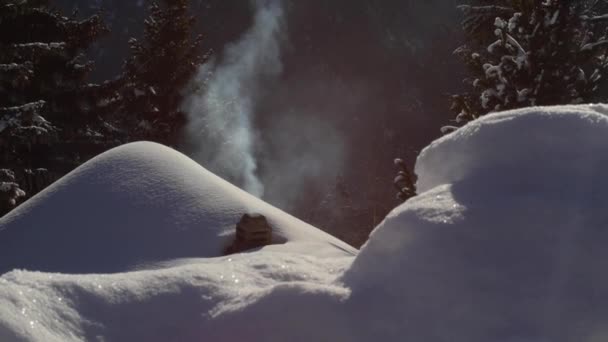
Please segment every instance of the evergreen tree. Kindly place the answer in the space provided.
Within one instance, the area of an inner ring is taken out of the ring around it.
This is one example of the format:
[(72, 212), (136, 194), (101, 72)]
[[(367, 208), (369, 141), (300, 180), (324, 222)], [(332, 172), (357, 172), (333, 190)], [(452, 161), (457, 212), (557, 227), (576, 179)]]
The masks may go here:
[(452, 96), (452, 109), (457, 113), (456, 122), (463, 123), (490, 112), (529, 106), (580, 103), (607, 99), (600, 91), (607, 68), (606, 49), (608, 45), (608, 19), (606, 1), (594, 0), (569, 1), (557, 0), (487, 0), (460, 6), (465, 16), (463, 26), (468, 40), (466, 44), (457, 49), (455, 53), (461, 57), (470, 71), (471, 77), (464, 81), (470, 87), (467, 93)]
[(2, 206), (0, 214), (4, 214), (7, 208), (17, 204), (19, 200), (31, 196), (96, 153), (103, 149), (112, 133), (112, 127), (102, 118), (103, 108), (110, 105), (113, 96), (112, 84), (96, 85), (88, 84), (84, 81), (94, 65), (85, 59), (83, 51), (107, 30), (99, 17), (95, 16), (79, 21), (72, 17), (68, 18), (49, 8), (45, 0), (13, 1), (0, 1), (0, 187)]
[(130, 44), (132, 55), (126, 62), (124, 68), (125, 85), (122, 92), (124, 100), (125, 124), (130, 130), (129, 134), (131, 140), (151, 140), (175, 147), (179, 141), (178, 137), (186, 121), (185, 114), (179, 109), (183, 98), (181, 91), (194, 75), (198, 67), (204, 60), (201, 51), (201, 36), (193, 37), (195, 20), (188, 12), (189, 0), (163, 0), (162, 4), (152, 3), (149, 8), (150, 14), (145, 22), (144, 35), (142, 41), (132, 38)]
[(403, 159), (398, 158), (394, 160), (395, 167), (396, 166), (398, 170), (397, 175), (394, 180), (393, 183), (398, 192), (396, 196), (398, 200), (404, 202), (408, 199), (416, 195), (416, 191), (417, 191), (413, 175), (408, 169), (407, 165)]

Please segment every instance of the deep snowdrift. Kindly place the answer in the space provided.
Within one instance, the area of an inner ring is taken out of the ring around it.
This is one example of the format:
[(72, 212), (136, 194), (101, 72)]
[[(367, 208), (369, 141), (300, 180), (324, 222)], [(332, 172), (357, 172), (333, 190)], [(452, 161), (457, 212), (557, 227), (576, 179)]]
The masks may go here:
[[(236, 341), (341, 341), (572, 342), (595, 342), (608, 340), (608, 248), (608, 183), (603, 175), (608, 169), (608, 106), (572, 106), (528, 109), (487, 116), (433, 143), (421, 153), (416, 168), (422, 193), (394, 210), (375, 231), (357, 256), (350, 256), (329, 246), (336, 243), (309, 226), (273, 219), (290, 243), (224, 258), (194, 259), (155, 270), (101, 275), (69, 275), (16, 271), (0, 276), (0, 340), (53, 341), (168, 341)], [(226, 195), (195, 209), (205, 211), (200, 219), (218, 214), (212, 204), (224, 200), (228, 208), (241, 197)], [(211, 228), (211, 241), (205, 250), (217, 251), (219, 232)], [(19, 222), (34, 214), (26, 210), (9, 222)], [(174, 241), (168, 233), (166, 243), (177, 248), (186, 239)], [(132, 188), (132, 199), (140, 198), (137, 193), (148, 189)], [(315, 254), (318, 245), (335, 251)], [(15, 250), (29, 248), (27, 240)], [(49, 199), (37, 198), (42, 208)], [(161, 198), (173, 185), (157, 193)], [(130, 221), (124, 229), (136, 226)]]
[[(374, 232), (343, 278), (353, 292), (351, 300), (356, 302), (360, 298), (373, 298), (366, 313), (418, 341), (608, 341), (608, 205), (608, 106), (583, 105), (561, 107), (533, 108), (490, 115), (434, 142), (423, 151), (417, 160), (418, 188), (424, 193), (394, 210)], [(402, 305), (386, 305), (398, 302)]]
[(320, 253), (334, 254), (341, 249), (352, 253), (354, 249), (323, 232), (310, 226), (250, 195), (214, 175), (184, 155), (158, 144), (142, 142), (125, 145), (103, 154), (86, 163), (0, 220), (0, 274), (16, 267), (44, 271), (78, 273), (94, 273), (123, 271), (152, 263), (165, 262), (178, 258), (212, 257), (221, 255), (223, 248), (230, 243), (236, 224), (245, 212), (258, 212), (264, 214), (274, 228), (277, 242), (299, 242), (305, 250), (310, 243)]

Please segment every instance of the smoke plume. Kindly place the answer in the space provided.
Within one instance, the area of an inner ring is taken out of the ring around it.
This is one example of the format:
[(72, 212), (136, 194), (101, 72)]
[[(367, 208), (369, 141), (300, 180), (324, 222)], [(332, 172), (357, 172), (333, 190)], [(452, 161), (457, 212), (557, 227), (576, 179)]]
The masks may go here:
[(255, 11), (252, 27), (238, 41), (227, 46), (219, 59), (212, 60), (202, 65), (190, 89), (183, 107), (189, 117), (189, 125), (187, 129), (187, 152), (199, 163), (256, 196), (261, 197), (264, 192), (264, 187), (257, 174), (258, 163), (255, 157), (256, 133), (253, 126), (255, 107), (261, 95), (261, 90), (274, 81), (282, 73), (281, 44), (285, 35), (282, 4), (279, 0), (255, 0), (253, 4)]

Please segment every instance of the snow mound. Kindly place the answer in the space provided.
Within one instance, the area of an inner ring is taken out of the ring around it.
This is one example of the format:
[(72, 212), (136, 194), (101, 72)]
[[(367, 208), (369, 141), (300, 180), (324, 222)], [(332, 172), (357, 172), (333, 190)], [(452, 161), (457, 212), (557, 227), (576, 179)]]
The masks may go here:
[(321, 341), (333, 336), (346, 342), (335, 325), (340, 305), (349, 295), (348, 289), (332, 284), (352, 257), (324, 258), (280, 252), (261, 251), (254, 253), (198, 261), (189, 265), (137, 272), (97, 275), (72, 275), (18, 271), (9, 272), (0, 277), (0, 342), (25, 341), (65, 342), (80, 341), (144, 341), (153, 342), (176, 341)]
[(608, 177), (608, 116), (608, 106), (583, 106), (532, 108), (489, 115), (433, 143), (421, 153), (416, 166), (421, 194), (393, 211), (375, 230), (343, 277), (343, 282), (353, 290), (351, 301), (369, 303), (367, 314), (382, 323), (376, 333), (393, 329), (393, 333), (383, 333), (390, 340), (396, 340), (399, 332), (417, 341), (604, 341), (608, 336), (608, 248)]
[(581, 105), (579, 106), (561, 106), (514, 110), (486, 116), (434, 142), (422, 151), (416, 164), (415, 172), (419, 177), (417, 186), (420, 193), (442, 184), (448, 184), (467, 179), (475, 179), (476, 184), (481, 185), (500, 183), (507, 186), (525, 187), (532, 186), (560, 187), (565, 185), (578, 187), (580, 182), (596, 172), (603, 172), (606, 168), (606, 158), (601, 158), (608, 150), (606, 139), (608, 105)]
[[(107, 152), (84, 164), (0, 220), (0, 274), (15, 268), (43, 271), (77, 273), (102, 273), (123, 271), (156, 263), (170, 262), (175, 259), (219, 256), (231, 240), (236, 224), (244, 213), (253, 212), (265, 215), (272, 227), (276, 242), (290, 244), (290, 250), (313, 248), (321, 254), (338, 255), (352, 254), (356, 252), (352, 247), (248, 194), (211, 173), (187, 157), (169, 148), (151, 142), (140, 142), (122, 146)], [(283, 248), (277, 245), (270, 248), (275, 250)]]

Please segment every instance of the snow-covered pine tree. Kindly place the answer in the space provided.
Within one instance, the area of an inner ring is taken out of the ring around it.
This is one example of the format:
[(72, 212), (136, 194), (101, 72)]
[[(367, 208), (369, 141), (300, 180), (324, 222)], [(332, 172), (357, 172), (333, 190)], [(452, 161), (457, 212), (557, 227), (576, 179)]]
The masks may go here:
[(529, 106), (579, 103), (606, 99), (606, 93), (599, 92), (607, 70), (608, 20), (606, 1), (592, 0), (569, 1), (559, 0), (480, 0), (460, 7), (466, 17), (462, 23), (468, 41), (454, 52), (463, 59), (472, 76), (464, 81), (470, 89), (465, 94), (452, 95), (452, 110), (457, 113), (456, 123), (464, 123), (490, 112)]
[(393, 182), (394, 185), (397, 190), (397, 199), (403, 202), (412, 197), (416, 195), (416, 191), (417, 191), (414, 179), (414, 177), (407, 167), (407, 165), (403, 159), (398, 158), (393, 161), (398, 171), (397, 175)]
[(161, 4), (153, 2), (149, 8), (150, 15), (145, 21), (143, 40), (133, 38), (129, 41), (132, 56), (125, 62), (125, 86), (122, 93), (125, 102), (123, 110), (127, 121), (125, 125), (131, 129), (130, 138), (134, 140), (151, 140), (175, 147), (179, 140), (179, 135), (185, 124), (185, 114), (179, 109), (182, 102), (182, 90), (194, 75), (198, 66), (205, 60), (201, 50), (202, 37), (194, 35), (195, 18), (188, 13), (190, 0), (163, 0)]
[(11, 170), (5, 169), (0, 169), (0, 212), (7, 212), (11, 210), (18, 202), (21, 198), (25, 196), (25, 193), (16, 182), (15, 175)]
[(106, 30), (98, 15), (81, 21), (63, 16), (58, 12), (49, 8), (46, 0), (9, 1), (3, 0), (0, 4), (0, 166), (2, 177), (0, 189), (3, 194), (1, 215), (5, 213), (5, 209), (34, 194), (46, 186), (54, 179), (68, 172), (91, 156), (86, 146), (105, 143), (105, 133), (110, 130), (100, 115), (99, 104), (102, 100), (99, 88), (106, 87), (87, 84), (85, 79), (93, 64), (84, 58), (83, 51)]

